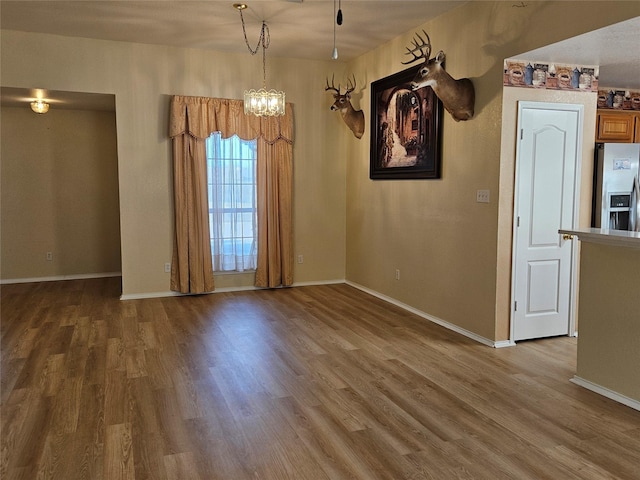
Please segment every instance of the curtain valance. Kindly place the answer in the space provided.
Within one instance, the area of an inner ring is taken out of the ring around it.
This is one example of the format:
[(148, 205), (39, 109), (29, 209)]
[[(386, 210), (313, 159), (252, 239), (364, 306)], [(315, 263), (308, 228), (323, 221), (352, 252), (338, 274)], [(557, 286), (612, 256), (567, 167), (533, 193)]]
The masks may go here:
[(289, 144), (293, 144), (293, 116), (291, 104), (287, 103), (285, 109), (285, 115), (277, 117), (259, 117), (244, 114), (243, 100), (238, 100), (202, 97), (180, 96), (174, 96), (171, 103), (170, 122), (170, 130), (169, 134), (171, 138), (186, 134), (199, 139), (205, 139), (218, 130), (224, 138), (236, 135), (245, 140), (263, 138), (267, 143), (272, 144), (279, 140), (283, 140)]

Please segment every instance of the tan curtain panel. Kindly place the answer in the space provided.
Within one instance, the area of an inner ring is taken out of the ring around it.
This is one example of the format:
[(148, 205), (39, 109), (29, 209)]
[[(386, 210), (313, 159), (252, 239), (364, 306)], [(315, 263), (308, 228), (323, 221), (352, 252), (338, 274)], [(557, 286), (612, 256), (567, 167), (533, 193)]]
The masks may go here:
[(201, 293), (213, 291), (214, 287), (211, 251), (210, 247), (205, 140), (192, 137), (188, 135), (180, 135), (173, 138), (175, 224), (176, 236), (174, 240), (171, 280), (171, 289), (184, 293)]
[(184, 293), (202, 293), (214, 290), (209, 231), (205, 139), (218, 130), (225, 139), (237, 134), (243, 140), (258, 139), (257, 195), (259, 200), (258, 213), (258, 264), (256, 272), (256, 286), (263, 287), (287, 286), (293, 284), (292, 211), (293, 136), (293, 113), (291, 105), (287, 103), (285, 115), (280, 117), (258, 117), (244, 115), (243, 100), (220, 99), (201, 97), (174, 96), (171, 103), (170, 122), (170, 136), (173, 140), (174, 168), (174, 199), (176, 232), (170, 289)]

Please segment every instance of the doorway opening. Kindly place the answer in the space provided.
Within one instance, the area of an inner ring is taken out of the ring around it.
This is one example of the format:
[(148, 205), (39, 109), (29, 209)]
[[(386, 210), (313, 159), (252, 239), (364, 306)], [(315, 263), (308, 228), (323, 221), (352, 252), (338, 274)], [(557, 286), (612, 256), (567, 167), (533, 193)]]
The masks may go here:
[[(1, 247), (2, 283), (13, 283), (113, 276), (121, 276), (121, 244), (115, 95), (2, 87), (2, 200), (1, 204), (2, 238)], [(42, 98), (50, 104), (49, 112), (42, 114), (32, 113), (29, 103), (35, 98)]]

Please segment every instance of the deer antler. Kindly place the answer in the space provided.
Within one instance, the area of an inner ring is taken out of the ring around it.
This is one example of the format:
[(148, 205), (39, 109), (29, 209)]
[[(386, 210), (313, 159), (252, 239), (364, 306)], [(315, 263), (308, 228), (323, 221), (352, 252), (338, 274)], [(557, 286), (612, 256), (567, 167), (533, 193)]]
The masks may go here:
[(331, 90), (335, 91), (337, 95), (341, 95), (340, 90), (340, 85), (339, 83), (338, 88), (335, 88), (334, 83), (334, 75), (332, 75), (332, 83), (330, 87), (328, 83), (328, 78), (327, 76), (326, 82), (326, 86), (325, 91), (327, 91)]
[(352, 132), (356, 138), (360, 139), (364, 133), (364, 113), (360, 110), (355, 110), (352, 105), (350, 100), (351, 92), (355, 89), (356, 85), (355, 75), (353, 75), (353, 82), (350, 77), (347, 81), (346, 91), (343, 95), (340, 91), (340, 84), (337, 89), (334, 84), (334, 75), (332, 75), (332, 81), (330, 86), (327, 78), (325, 91), (333, 91), (334, 102), (330, 108), (333, 111), (339, 111), (343, 120)]
[(349, 78), (347, 85), (347, 90), (345, 93), (345, 95), (347, 95), (351, 93), (356, 87), (356, 82), (355, 75), (353, 75), (353, 83)]
[[(413, 48), (406, 47), (407, 51), (404, 55), (411, 55), (414, 57), (412, 59), (406, 62), (400, 62), (406, 65), (414, 62), (421, 59), (428, 61), (430, 57), (431, 47), (429, 35), (422, 29), (424, 35), (426, 36), (426, 42), (417, 32), (416, 37), (412, 40)], [(420, 52), (420, 55), (416, 55), (416, 52)], [(418, 44), (418, 38), (421, 41)]]

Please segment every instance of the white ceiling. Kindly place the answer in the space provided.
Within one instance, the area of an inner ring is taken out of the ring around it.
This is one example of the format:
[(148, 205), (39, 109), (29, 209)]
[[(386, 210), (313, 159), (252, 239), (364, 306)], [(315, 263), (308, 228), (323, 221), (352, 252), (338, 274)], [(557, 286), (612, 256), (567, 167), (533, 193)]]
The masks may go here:
[(600, 65), (599, 85), (605, 87), (613, 87), (623, 89), (640, 89), (640, 16), (635, 18), (600, 29), (531, 51), (522, 53), (518, 56), (523, 59), (547, 62), (587, 65)]
[[(243, 35), (239, 12), (232, 6), (235, 1), (143, 0), (34, 1), (30, 0), (0, 0), (0, 28), (5, 29), (111, 40), (248, 53)], [(343, 25), (337, 27), (336, 38), (340, 61), (350, 60), (442, 14), (467, 2), (463, 0), (432, 1), (304, 0), (247, 0), (248, 8), (244, 13), (248, 40), (252, 48), (256, 47), (262, 19), (267, 21), (271, 37), (268, 55), (329, 61), (333, 49), (334, 13), (335, 3), (342, 7)], [(640, 17), (627, 21), (543, 48), (512, 56), (532, 60), (600, 66), (600, 85), (640, 90)], [(19, 96), (30, 95), (28, 90), (2, 88), (2, 103), (6, 104)], [(58, 106), (73, 105), (71, 94)]]
[[(134, 0), (48, 1), (2, 0), (0, 25), (4, 29), (47, 33), (71, 36), (248, 53), (243, 34), (239, 11), (232, 6), (239, 0), (214, 0), (200, 1), (178, 0)], [(262, 19), (267, 22), (272, 37), (267, 56), (330, 60), (333, 47), (334, 0), (245, 0), (248, 7), (244, 12), (248, 41), (254, 49), (260, 33)], [(336, 37), (340, 60), (350, 60), (425, 22), (467, 2), (463, 0), (394, 1), (336, 0), (336, 4), (342, 7), (343, 25), (337, 27)]]

